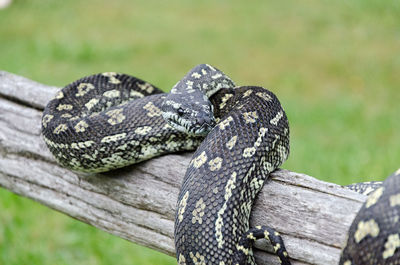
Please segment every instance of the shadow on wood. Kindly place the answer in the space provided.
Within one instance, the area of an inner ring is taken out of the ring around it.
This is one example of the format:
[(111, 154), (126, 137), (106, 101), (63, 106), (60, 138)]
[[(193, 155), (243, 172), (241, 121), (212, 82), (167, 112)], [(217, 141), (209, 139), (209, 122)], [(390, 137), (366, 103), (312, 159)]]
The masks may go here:
[[(40, 84), (19, 76), (0, 71), (0, 186), (20, 195), (30, 198), (56, 210), (115, 235), (173, 256), (175, 255), (173, 240), (173, 221), (179, 188), (190, 159), (190, 154), (172, 154), (108, 173), (92, 175), (75, 173), (58, 166), (42, 140), (40, 132), (41, 113), (45, 105), (54, 95), (58, 88)], [(280, 170), (273, 173), (258, 197), (252, 212), (251, 225), (270, 225), (282, 234), (289, 254), (294, 264), (338, 264), (341, 246), (345, 240), (348, 228), (366, 197), (343, 188), (339, 185), (323, 182), (309, 176), (285, 170)], [(279, 264), (265, 241), (257, 243), (257, 248), (265, 249), (270, 252), (255, 250), (257, 264)]]

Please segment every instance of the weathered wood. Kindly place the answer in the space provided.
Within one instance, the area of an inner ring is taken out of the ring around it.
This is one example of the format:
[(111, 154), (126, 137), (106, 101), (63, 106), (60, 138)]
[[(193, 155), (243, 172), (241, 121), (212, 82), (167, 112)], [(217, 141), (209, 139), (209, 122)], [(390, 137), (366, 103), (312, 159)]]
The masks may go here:
[[(174, 256), (173, 233), (173, 224), (175, 209), (179, 187), (190, 159), (190, 154), (173, 154), (161, 157), (136, 165), (104, 174), (91, 175), (72, 172), (57, 165), (40, 137), (40, 127), (41, 111), (56, 92), (57, 88), (42, 85), (24, 78), (4, 72), (0, 72), (0, 186), (21, 195), (32, 199), (84, 222), (126, 239)], [(279, 170), (271, 175), (256, 202), (252, 214), (251, 225), (270, 225), (281, 233), (294, 264), (338, 264), (341, 245), (344, 241), (349, 226), (365, 197), (334, 184), (323, 182), (309, 176), (285, 170)], [(259, 264), (277, 264), (276, 257), (258, 249), (255, 253)], [(257, 247), (268, 250), (266, 242), (258, 242)]]

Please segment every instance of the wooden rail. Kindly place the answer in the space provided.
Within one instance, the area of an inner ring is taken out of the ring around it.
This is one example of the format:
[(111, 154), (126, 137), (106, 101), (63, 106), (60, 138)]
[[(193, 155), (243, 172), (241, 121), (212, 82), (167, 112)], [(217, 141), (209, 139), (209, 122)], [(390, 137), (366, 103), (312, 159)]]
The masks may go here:
[[(179, 188), (191, 155), (190, 153), (168, 155), (122, 169), (103, 174), (92, 175), (72, 172), (57, 165), (41, 138), (41, 117), (43, 108), (59, 88), (43, 85), (19, 76), (0, 71), (0, 186), (22, 196), (30, 198), (56, 210), (115, 235), (173, 256), (175, 255), (173, 240), (173, 222)], [(349, 226), (366, 197), (346, 189), (338, 185), (321, 181), (307, 175), (283, 170), (278, 170), (272, 174), (258, 197), (252, 212), (251, 225), (270, 225), (282, 234), (289, 254), (294, 264), (338, 264), (342, 244), (344, 243)], [(267, 251), (255, 250), (257, 264), (278, 264), (267, 243), (258, 241), (256, 247)]]

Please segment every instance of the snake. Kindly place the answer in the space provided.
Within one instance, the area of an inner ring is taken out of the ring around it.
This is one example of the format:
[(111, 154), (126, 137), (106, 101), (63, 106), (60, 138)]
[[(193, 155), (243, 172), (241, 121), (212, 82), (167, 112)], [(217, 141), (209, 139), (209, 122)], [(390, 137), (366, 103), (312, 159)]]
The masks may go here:
[(255, 86), (236, 86), (232, 79), (218, 69), (208, 64), (200, 64), (191, 69), (167, 94), (152, 84), (130, 75), (112, 72), (101, 73), (81, 78), (62, 88), (47, 105), (42, 115), (42, 136), (47, 146), (59, 164), (74, 171), (95, 173), (109, 171), (168, 153), (189, 150), (195, 150), (184, 177), (179, 193), (175, 218), (174, 237), (177, 262), (181, 265), (220, 264), (251, 265), (256, 264), (252, 249), (253, 242), (262, 238), (269, 240), (281, 264), (291, 264), (281, 235), (269, 226), (250, 227), (249, 220), (254, 201), (270, 173), (279, 168), (289, 155), (289, 123), (285, 112), (275, 94), (266, 88)]
[[(44, 140), (59, 164), (72, 170), (95, 173), (109, 171), (168, 153), (189, 150), (196, 150), (186, 172), (179, 196), (175, 222), (174, 235), (178, 264), (256, 264), (252, 252), (252, 242), (263, 237), (270, 241), (282, 264), (291, 264), (281, 236), (273, 228), (266, 226), (249, 227), (249, 215), (255, 198), (269, 174), (282, 164), (289, 155), (289, 129), (286, 115), (277, 98), (271, 91), (261, 87), (237, 87), (229, 77), (213, 66), (201, 64), (191, 70), (166, 94), (150, 83), (129, 75), (111, 72), (84, 77), (64, 87), (46, 107), (42, 119), (42, 132)], [(383, 182), (356, 183), (345, 187), (368, 196), (352, 223), (348, 233), (346, 243), (341, 253), (339, 265), (378, 264), (400, 264), (400, 191), (400, 168)]]
[(348, 233), (346, 243), (341, 253), (339, 265), (368, 265), (387, 264), (396, 265), (400, 264), (400, 189), (400, 168), (396, 172), (391, 175), (383, 182), (371, 182), (355, 184), (346, 187), (350, 189), (368, 196), (352, 223)]

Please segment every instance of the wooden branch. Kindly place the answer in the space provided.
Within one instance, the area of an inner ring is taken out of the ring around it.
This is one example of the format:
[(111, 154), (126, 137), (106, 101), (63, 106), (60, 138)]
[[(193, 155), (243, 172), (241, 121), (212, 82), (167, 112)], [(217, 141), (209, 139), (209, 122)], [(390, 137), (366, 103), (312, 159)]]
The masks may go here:
[[(174, 154), (161, 157), (123, 169), (104, 174), (91, 175), (72, 172), (58, 166), (46, 147), (40, 135), (41, 110), (54, 95), (58, 88), (46, 86), (6, 72), (0, 72), (0, 186), (18, 194), (32, 199), (84, 222), (131, 241), (174, 256), (173, 231), (173, 223), (177, 197), (180, 185), (190, 159), (190, 154)], [(309, 176), (285, 170), (279, 170), (271, 175), (258, 198), (252, 212), (251, 225), (270, 225), (281, 233), (294, 264), (338, 264), (341, 246), (346, 238), (347, 230), (366, 197), (345, 189), (335, 184), (323, 182)], [(254, 251), (259, 264), (278, 264), (276, 257), (264, 251)], [(265, 242), (260, 242), (257, 247), (271, 251)]]

